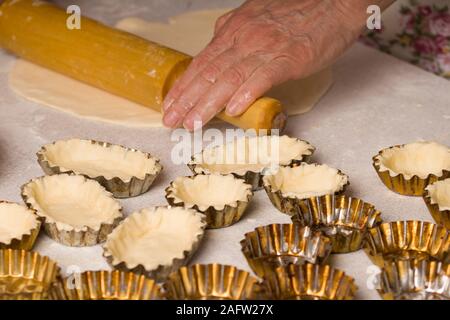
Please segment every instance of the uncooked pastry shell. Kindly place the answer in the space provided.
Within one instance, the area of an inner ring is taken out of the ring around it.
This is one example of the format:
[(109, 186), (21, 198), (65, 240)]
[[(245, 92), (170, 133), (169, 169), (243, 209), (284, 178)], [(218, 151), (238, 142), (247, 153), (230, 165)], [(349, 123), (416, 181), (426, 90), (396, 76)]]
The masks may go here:
[(18, 204), (5, 201), (0, 201), (0, 249), (16, 249), (31, 250), (40, 231), (41, 223), (34, 211)]
[(164, 280), (170, 273), (186, 264), (196, 251), (203, 237), (206, 223), (203, 215), (195, 210), (171, 206), (146, 209), (133, 213), (120, 224), (109, 236), (103, 247), (104, 255), (112, 266), (117, 269), (146, 275), (160, 281)]
[(317, 197), (329, 194), (339, 194), (344, 192), (349, 183), (348, 176), (344, 174), (339, 170), (330, 167), (326, 165), (312, 164), (303, 163), (295, 167), (280, 167), (278, 171), (273, 175), (268, 175), (263, 177), (263, 184), (267, 194), (273, 205), (280, 211), (286, 214), (290, 215), (294, 214), (296, 207), (300, 201), (308, 198)]
[[(246, 183), (251, 184), (254, 191), (262, 188), (262, 178), (266, 171), (275, 168), (269, 168), (272, 166), (283, 166), (296, 165), (308, 161), (316, 149), (308, 142), (295, 138), (285, 136), (277, 136), (241, 137), (225, 144), (204, 149), (201, 153), (194, 155), (188, 165), (194, 174), (208, 174), (212, 173), (227, 174), (232, 174), (239, 178), (245, 179)], [(272, 150), (269, 148), (276, 148), (278, 145), (280, 152), (275, 155), (266, 150)], [(244, 151), (238, 152), (237, 148), (243, 145), (245, 146)], [(226, 163), (232, 161), (231, 165)]]
[(403, 195), (418, 196), (422, 196), (426, 186), (436, 181), (450, 177), (450, 149), (446, 146), (433, 142), (421, 141), (407, 144), (394, 146), (381, 150), (377, 155), (373, 157), (373, 165), (383, 183), (391, 190)]
[(161, 171), (162, 167), (158, 159), (147, 153), (134, 149), (108, 143), (91, 140), (72, 139), (70, 140), (62, 140), (43, 146), (37, 154), (38, 161), (45, 173), (49, 175), (64, 173), (71, 173), (80, 174), (97, 181), (113, 194), (116, 198), (124, 198), (138, 196), (148, 191), (154, 181)]
[(209, 228), (220, 228), (229, 226), (239, 221), (244, 213), (253, 195), (250, 185), (232, 175), (224, 175), (213, 174), (209, 175), (198, 175), (191, 177), (179, 177), (172, 182), (166, 190), (166, 198), (169, 204), (175, 206), (181, 206), (194, 209), (206, 215), (207, 224)]
[(22, 196), (27, 206), (37, 211), (37, 215), (44, 220), (44, 229), (51, 238), (65, 245), (72, 246), (91, 246), (105, 241), (107, 236), (122, 219), (122, 209), (119, 203), (97, 182), (78, 175), (59, 174), (61, 175), (46, 176), (34, 179), (29, 182), (22, 187)]
[(450, 178), (440, 181), (435, 182), (427, 186), (424, 193), (423, 198), (431, 214), (436, 222), (443, 225), (448, 229), (450, 229)]

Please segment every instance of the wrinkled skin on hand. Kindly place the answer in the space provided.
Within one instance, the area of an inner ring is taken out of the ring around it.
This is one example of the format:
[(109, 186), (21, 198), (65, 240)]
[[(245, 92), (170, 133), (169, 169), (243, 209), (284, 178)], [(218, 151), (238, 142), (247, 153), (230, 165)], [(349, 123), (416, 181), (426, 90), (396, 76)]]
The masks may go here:
[[(173, 128), (183, 126), (192, 132), (195, 122), (200, 120), (203, 126), (226, 107), (226, 113), (232, 116), (240, 115), (258, 98), (271, 88), (288, 80), (306, 77), (330, 65), (357, 39), (365, 23), (367, 6), (361, 6), (362, 0), (249, 0), (240, 7), (219, 18), (216, 24), (215, 36), (207, 47), (195, 58), (186, 72), (175, 84), (164, 101), (164, 125)], [(357, 5), (348, 4), (356, 1), (361, 4)]]

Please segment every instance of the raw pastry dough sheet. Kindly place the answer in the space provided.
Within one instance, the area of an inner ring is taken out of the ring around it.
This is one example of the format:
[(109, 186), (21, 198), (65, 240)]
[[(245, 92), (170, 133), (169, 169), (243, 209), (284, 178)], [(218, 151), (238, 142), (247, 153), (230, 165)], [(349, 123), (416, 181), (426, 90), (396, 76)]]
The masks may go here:
[[(158, 127), (162, 126), (160, 113), (151, 109), (85, 84), (65, 76), (23, 60), (18, 60), (10, 74), (10, 86), (16, 93), (31, 101), (86, 119), (106, 122), (134, 127)], [(228, 9), (221, 9), (186, 13), (170, 19), (167, 23), (150, 22), (137, 18), (125, 18), (117, 23), (118, 28), (138, 35), (147, 39), (195, 56), (212, 38), (215, 20)], [(312, 108), (331, 85), (332, 81), (331, 69), (327, 69), (307, 79), (289, 82), (272, 90), (268, 95), (281, 100), (285, 107), (286, 112), (291, 115), (307, 112)]]

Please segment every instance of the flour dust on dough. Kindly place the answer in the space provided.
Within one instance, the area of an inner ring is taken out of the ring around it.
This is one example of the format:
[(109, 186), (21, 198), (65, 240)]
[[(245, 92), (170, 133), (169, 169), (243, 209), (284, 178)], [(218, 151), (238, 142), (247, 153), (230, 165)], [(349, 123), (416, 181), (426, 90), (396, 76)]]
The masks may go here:
[[(23, 60), (19, 59), (10, 72), (9, 81), (10, 86), (16, 93), (29, 100), (85, 119), (101, 121), (133, 127), (162, 127), (162, 115), (153, 110), (52, 71)], [(149, 22), (138, 18), (126, 18), (118, 22), (116, 27), (120, 29), (140, 36), (147, 39), (192, 55), (199, 53), (208, 43), (212, 37), (216, 19), (229, 10), (220, 9), (204, 11), (190, 12), (171, 18), (168, 23)], [(325, 93), (332, 84), (332, 75), (331, 70), (327, 69), (307, 79), (292, 81), (271, 90), (267, 95), (281, 100), (287, 113), (291, 115), (299, 114), (309, 111)]]

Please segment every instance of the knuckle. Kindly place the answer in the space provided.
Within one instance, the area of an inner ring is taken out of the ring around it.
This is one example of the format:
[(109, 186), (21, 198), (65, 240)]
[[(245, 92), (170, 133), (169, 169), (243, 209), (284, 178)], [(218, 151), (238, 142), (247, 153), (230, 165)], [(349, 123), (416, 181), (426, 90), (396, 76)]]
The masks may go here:
[(214, 63), (210, 63), (210, 64), (206, 66), (199, 76), (204, 80), (211, 83), (215, 83), (219, 74), (221, 73), (221, 69), (218, 65)]
[(232, 67), (227, 70), (226, 81), (233, 86), (240, 86), (245, 80), (245, 75), (243, 71), (239, 68), (235, 67)]

